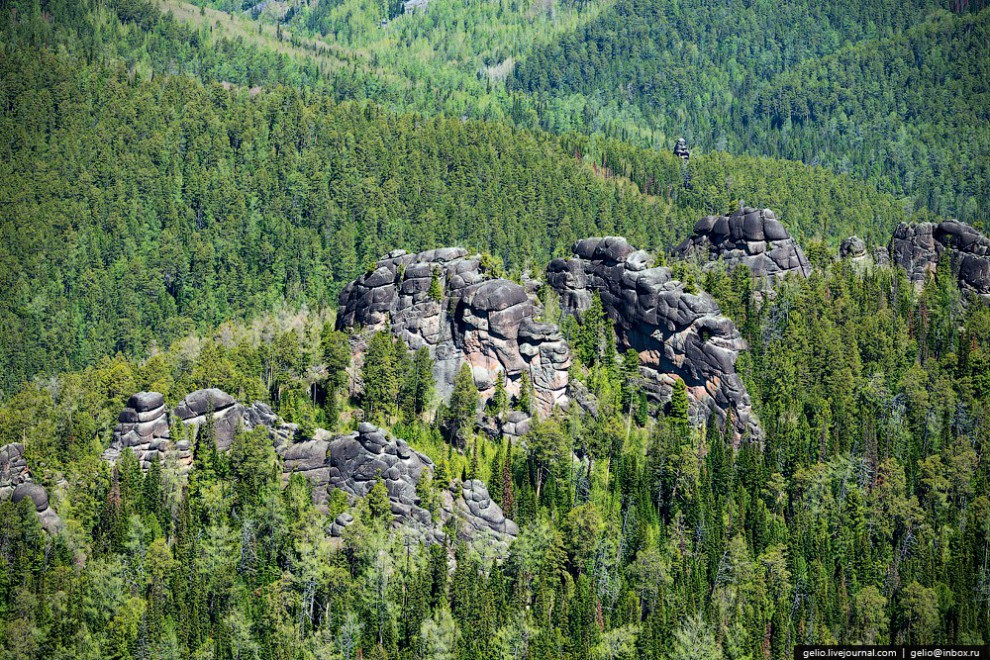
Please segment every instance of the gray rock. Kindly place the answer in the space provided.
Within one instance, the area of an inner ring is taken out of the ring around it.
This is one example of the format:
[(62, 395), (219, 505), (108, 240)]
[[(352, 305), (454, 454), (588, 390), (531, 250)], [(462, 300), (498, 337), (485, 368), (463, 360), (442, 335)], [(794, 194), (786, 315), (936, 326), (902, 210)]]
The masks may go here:
[[(130, 397), (125, 408), (119, 415), (110, 446), (104, 454), (104, 459), (114, 462), (119, 458), (120, 453), (126, 449), (133, 451), (138, 458), (143, 469), (147, 469), (156, 453), (162, 461), (170, 443), (169, 413), (166, 407), (163, 395), (156, 392), (139, 392)], [(191, 461), (191, 453), (182, 460)]]
[(61, 520), (50, 504), (48, 492), (41, 484), (34, 482), (24, 454), (24, 449), (22, 443), (13, 443), (0, 447), (0, 500), (10, 499), (16, 504), (26, 499), (31, 501), (43, 527), (49, 534), (55, 534), (62, 526)]
[[(238, 429), (247, 431), (260, 426), (266, 427), (276, 447), (289, 443), (295, 434), (295, 425), (283, 423), (267, 405), (257, 402), (249, 406), (241, 404), (228, 394), (216, 388), (194, 391), (186, 396), (171, 413), (164, 404), (164, 396), (154, 392), (144, 392), (133, 395), (128, 401), (127, 407), (119, 414), (110, 445), (103, 455), (104, 460), (115, 463), (123, 450), (130, 449), (137, 456), (142, 469), (148, 469), (156, 454), (163, 463), (173, 457), (180, 472), (187, 472), (193, 461), (192, 444), (211, 407), (217, 448), (224, 452), (229, 448)], [(173, 415), (188, 428), (188, 438), (171, 439), (170, 421)]]
[(906, 271), (910, 280), (920, 287), (937, 268), (944, 255), (948, 264), (957, 278), (960, 288), (985, 297), (990, 296), (990, 239), (969, 225), (955, 220), (947, 220), (938, 224), (922, 223), (911, 225), (902, 222), (896, 229), (888, 247), (891, 260)]
[[(570, 364), (570, 351), (556, 327), (537, 322), (538, 305), (525, 287), (508, 280), (492, 278), (482, 271), (480, 256), (470, 255), (462, 248), (444, 248), (411, 255), (404, 254), (379, 260), (374, 271), (348, 284), (341, 293), (336, 328), (355, 334), (356, 374), (369, 331), (389, 330), (413, 351), (426, 346), (435, 360), (435, 375), (439, 396), (446, 398), (452, 393), (454, 376), (462, 362), (470, 365), (483, 401), (493, 395), (498, 373), (505, 373), (507, 393), (518, 396), (522, 374), (529, 374), (540, 411), (544, 413), (566, 400), (568, 368)], [(438, 274), (445, 293), (440, 301), (431, 300), (428, 293), (434, 271)]]
[[(424, 508), (416, 492), (416, 485), (426, 472), (432, 472), (434, 465), (430, 458), (410, 448), (405, 441), (388, 436), (386, 432), (368, 423), (361, 423), (358, 432), (336, 437), (329, 441), (311, 441), (280, 448), (285, 478), (296, 471), (307, 477), (313, 485), (314, 502), (325, 505), (332, 489), (340, 489), (352, 498), (366, 497), (380, 477), (389, 495), (395, 528), (411, 532), (426, 543), (440, 542), (444, 536), (443, 525), (453, 518), (460, 537), (469, 543), (495, 546), (499, 556), (504, 556), (509, 544), (518, 534), (518, 528), (491, 499), (484, 484), (479, 481), (471, 481), (461, 487), (457, 497), (444, 498), (435, 515)], [(337, 517), (331, 527), (331, 534), (339, 537), (354, 518), (345, 512)]]
[(844, 259), (848, 258), (853, 259), (868, 257), (867, 249), (864, 241), (857, 236), (853, 236), (845, 239), (840, 243), (839, 254), (840, 258)]
[[(747, 348), (734, 324), (721, 314), (715, 301), (704, 292), (688, 293), (681, 282), (674, 280), (667, 268), (629, 269), (623, 259), (636, 252), (624, 239), (616, 237), (581, 240), (574, 248), (575, 257), (568, 260), (556, 259), (547, 267), (547, 282), (560, 294), (562, 309), (574, 315), (589, 308), (593, 291), (599, 294), (606, 312), (613, 321), (620, 350), (633, 349), (639, 353), (644, 388), (655, 402), (668, 401), (675, 376), (684, 380), (692, 401), (692, 412), (695, 422), (701, 424), (711, 411), (723, 420), (730, 420), (737, 439), (762, 440), (762, 432), (752, 410), (749, 396), (735, 368), (738, 352)], [(730, 229), (728, 217), (710, 221), (713, 228), (721, 221), (727, 233)], [(589, 410), (594, 404), (586, 400), (581, 406)], [(739, 231), (745, 230), (740, 218)]]
[(811, 266), (801, 249), (769, 209), (761, 210), (747, 207), (728, 216), (702, 218), (696, 225), (692, 235), (674, 250), (678, 256), (685, 259), (699, 259), (704, 262), (706, 267), (717, 262), (725, 262), (730, 270), (741, 263), (749, 268), (755, 276), (775, 281), (793, 272), (805, 277), (811, 274)]
[(690, 159), (690, 154), (688, 149), (686, 145), (686, 140), (683, 138), (679, 138), (677, 141), (673, 150), (674, 155), (686, 161)]

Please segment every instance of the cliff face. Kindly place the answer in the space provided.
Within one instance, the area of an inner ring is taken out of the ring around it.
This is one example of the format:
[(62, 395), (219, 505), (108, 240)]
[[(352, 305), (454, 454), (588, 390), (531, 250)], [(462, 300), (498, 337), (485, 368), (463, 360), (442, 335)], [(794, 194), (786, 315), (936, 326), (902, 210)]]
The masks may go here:
[(936, 270), (943, 255), (947, 253), (949, 264), (955, 274), (962, 289), (984, 296), (990, 296), (990, 240), (971, 226), (954, 220), (938, 223), (900, 224), (895, 231), (889, 245), (891, 261), (905, 269), (910, 279), (920, 285)]
[[(508, 280), (490, 277), (482, 269), (480, 256), (470, 256), (463, 248), (445, 248), (414, 254), (395, 252), (376, 264), (375, 270), (348, 284), (340, 295), (337, 329), (353, 332), (389, 330), (412, 350), (426, 346), (436, 361), (435, 374), (439, 395), (449, 397), (457, 369), (463, 360), (471, 365), (476, 383), (483, 398), (491, 397), (499, 371), (506, 374), (506, 388), (510, 394), (518, 394), (522, 373), (529, 374), (540, 410), (545, 413), (565, 400), (570, 359), (569, 349), (555, 326), (536, 321), (538, 308), (522, 286)], [(438, 295), (431, 296), (431, 286)]]
[[(192, 444), (200, 427), (210, 418), (213, 424), (214, 437), (219, 450), (228, 450), (238, 429), (248, 431), (260, 425), (267, 427), (277, 444), (291, 439), (295, 431), (295, 425), (281, 423), (267, 405), (257, 402), (249, 406), (239, 403), (230, 395), (216, 388), (196, 390), (189, 394), (170, 412), (166, 406), (162, 394), (155, 392), (140, 392), (130, 397), (125, 408), (119, 415), (110, 446), (104, 453), (104, 459), (114, 463), (124, 449), (132, 449), (143, 469), (147, 469), (156, 454), (163, 464), (168, 460), (175, 460), (181, 472), (187, 470), (192, 462)], [(170, 421), (177, 421), (188, 429), (181, 438), (171, 438)]]
[(678, 256), (685, 259), (699, 259), (711, 263), (722, 261), (731, 269), (741, 264), (750, 269), (755, 276), (778, 279), (792, 273), (807, 277), (811, 272), (811, 266), (800, 247), (769, 209), (761, 210), (747, 207), (728, 216), (706, 216), (696, 224), (693, 235), (684, 241), (676, 250)]
[(655, 400), (663, 401), (669, 398), (674, 376), (684, 379), (692, 400), (692, 409), (696, 422), (702, 422), (710, 412), (730, 421), (738, 439), (761, 440), (762, 432), (752, 411), (749, 396), (735, 368), (738, 353), (746, 347), (733, 323), (721, 314), (715, 301), (705, 292), (686, 292), (684, 284), (673, 279), (668, 268), (654, 267), (652, 258), (645, 252), (637, 250), (619, 236), (581, 240), (573, 248), (574, 258), (553, 260), (547, 270), (547, 281), (560, 295), (563, 308), (574, 315), (589, 308), (593, 293), (599, 293), (604, 308), (614, 324), (620, 349), (635, 349), (640, 355), (641, 371)]

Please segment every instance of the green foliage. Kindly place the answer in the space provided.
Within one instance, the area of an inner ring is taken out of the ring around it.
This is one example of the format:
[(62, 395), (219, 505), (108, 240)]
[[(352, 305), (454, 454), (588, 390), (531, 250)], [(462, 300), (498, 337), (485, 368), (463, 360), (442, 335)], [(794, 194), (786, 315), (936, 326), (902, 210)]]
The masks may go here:
[(452, 444), (464, 448), (473, 431), (477, 414), (479, 399), (478, 390), (475, 384), (471, 366), (465, 362), (459, 368), (454, 380), (454, 387), (450, 400), (445, 422), (449, 439)]
[(443, 285), (440, 280), (440, 269), (435, 267), (431, 274), (431, 282), (428, 291), (428, 296), (436, 302), (442, 301), (444, 294), (444, 290)]
[(363, 385), (362, 405), (366, 413), (371, 416), (386, 416), (394, 413), (400, 391), (401, 363), (401, 354), (405, 350), (392, 336), (388, 331), (379, 331), (372, 335), (365, 353), (361, 374)]
[(384, 483), (381, 478), (378, 478), (375, 484), (369, 492), (366, 498), (368, 509), (372, 518), (377, 521), (382, 521), (387, 519), (391, 519), (391, 507), (388, 492)]

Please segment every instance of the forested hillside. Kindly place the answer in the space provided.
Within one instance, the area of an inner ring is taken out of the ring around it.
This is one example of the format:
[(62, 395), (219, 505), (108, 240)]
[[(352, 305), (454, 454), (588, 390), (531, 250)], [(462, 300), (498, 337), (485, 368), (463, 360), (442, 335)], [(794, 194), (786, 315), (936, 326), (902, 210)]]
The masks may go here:
[[(589, 364), (571, 370), (599, 398), (598, 414), (550, 418), (512, 445), (470, 431), (463, 454), (405, 397), (420, 370), (409, 368), (410, 355), (379, 335), (361, 370), (366, 383), (394, 383), (351, 400), (334, 386), (349, 361), (346, 338), (315, 318), (297, 317), (247, 328), (229, 324), (204, 339), (190, 338), (143, 362), (104, 358), (98, 366), (29, 386), (0, 408), (0, 442), (23, 441), (36, 478), (48, 486), (65, 529), (48, 538), (28, 501), (0, 504), (5, 523), (0, 534), (0, 645), (19, 657), (275, 657), (376, 658), (790, 658), (793, 643), (982, 643), (990, 637), (985, 604), (990, 510), (985, 453), (990, 385), (990, 320), (987, 306), (963, 302), (949, 275), (933, 279), (918, 295), (899, 269), (879, 268), (864, 274), (847, 261), (783, 284), (775, 301), (756, 308), (747, 271), (695, 276), (736, 320), (753, 349), (743, 367), (766, 432), (764, 443), (735, 444), (715, 426), (690, 428), (683, 388), (662, 416), (644, 416), (634, 404), (638, 378), (611, 349), (594, 312), (575, 328), (574, 350)], [(278, 483), (279, 463), (266, 433), (241, 434), (225, 454), (209, 450), (210, 430), (201, 431), (186, 487), (173, 466), (155, 462), (144, 475), (129, 450), (112, 470), (98, 457), (129, 394), (142, 389), (162, 391), (171, 406), (193, 387), (220, 386), (246, 399), (266, 400), (300, 425), (301, 442), (319, 426), (347, 429), (357, 405), (438, 461), (433, 477), (416, 489), (426, 503), (461, 478), (479, 478), (522, 529), (504, 562), (483, 562), (466, 545), (406, 545), (390, 527), (380, 491), (349, 505), (345, 498), (333, 498), (325, 511), (313, 506), (305, 477)], [(356, 516), (341, 539), (328, 538), (329, 525), (342, 510)], [(330, 398), (318, 409), (309, 402), (314, 381), (329, 386)], [(470, 380), (460, 396), (473, 397)]]
[(986, 181), (990, 146), (986, 116), (988, 11), (952, 16), (937, 2), (901, 3), (758, 3), (742, 9), (737, 3), (677, 3), (623, 0), (595, 21), (519, 62), (508, 87), (545, 96), (585, 98), (606, 117), (625, 117), (624, 126), (652, 126), (671, 141), (679, 135), (703, 149), (795, 159), (850, 173), (896, 195), (914, 195), (917, 205), (979, 224), (987, 221)]
[[(156, 0), (0, 0), (0, 658), (415, 660), (786, 660), (796, 644), (989, 644), (990, 633), (990, 261), (987, 237), (956, 222), (899, 227), (893, 250), (883, 250), (898, 224), (957, 216), (986, 228), (990, 219), (990, 11), (983, 0), (729, 2), (722, 0), (433, 0), (406, 13), (396, 0)], [(689, 160), (670, 152), (680, 135), (688, 138)], [(697, 251), (672, 249), (694, 233)]]
[[(418, 249), (458, 243), (497, 255), (512, 271), (541, 266), (585, 235), (619, 233), (657, 252), (680, 242), (700, 215), (731, 210), (741, 201), (774, 207), (798, 236), (837, 239), (856, 232), (882, 243), (906, 214), (898, 202), (850, 179), (793, 163), (712, 155), (691, 162), (692, 188), (685, 191), (680, 161), (672, 155), (625, 147), (614, 141), (553, 137), (500, 124), (394, 114), (369, 104), (336, 103), (333, 94), (306, 87), (308, 69), (274, 54), (256, 55), (243, 44), (221, 40), (198, 42), (198, 34), (154, 14), (120, 7), (123, 25), (112, 15), (83, 13), (55, 4), (51, 21), (24, 13), (4, 28), (9, 36), (0, 69), (2, 176), (5, 203), (0, 208), (3, 272), (0, 315), (7, 340), (0, 351), (0, 390), (7, 396), (26, 378), (90, 364), (106, 354), (141, 355), (153, 341), (164, 347), (191, 330), (281, 307), (333, 305), (338, 291), (372, 259), (394, 248)], [(202, 84), (184, 71), (214, 80), (230, 78), (239, 85)], [(112, 35), (116, 47), (97, 47), (101, 34)], [(75, 56), (52, 53), (61, 43)]]

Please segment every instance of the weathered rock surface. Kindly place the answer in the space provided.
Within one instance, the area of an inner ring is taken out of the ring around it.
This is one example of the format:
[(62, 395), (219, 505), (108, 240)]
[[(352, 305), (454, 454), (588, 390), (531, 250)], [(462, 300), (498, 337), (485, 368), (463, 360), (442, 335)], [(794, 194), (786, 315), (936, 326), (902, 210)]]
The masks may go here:
[[(377, 262), (375, 270), (348, 284), (340, 295), (337, 328), (351, 332), (389, 330), (414, 350), (427, 346), (436, 362), (435, 373), (439, 395), (446, 398), (452, 390), (454, 377), (463, 360), (471, 365), (475, 380), (483, 399), (492, 396), (498, 372), (506, 373), (506, 390), (517, 396), (522, 374), (529, 373), (539, 407), (544, 413), (565, 400), (570, 356), (569, 349), (555, 326), (537, 321), (538, 305), (524, 287), (505, 279), (492, 278), (483, 272), (480, 257), (460, 248), (443, 248), (412, 255), (398, 251)], [(443, 289), (442, 299), (436, 300), (428, 294), (435, 272)]]
[(952, 219), (938, 223), (921, 223), (913, 225), (902, 223), (895, 230), (889, 246), (891, 260), (906, 270), (909, 278), (920, 285), (925, 281), (930, 273), (934, 273), (944, 253), (948, 255), (948, 262), (956, 275), (961, 288), (983, 296), (990, 296), (990, 239), (969, 225)]
[(852, 236), (843, 240), (840, 245), (839, 252), (840, 259), (857, 259), (869, 257), (865, 242), (857, 236)]
[[(337, 488), (354, 497), (365, 497), (378, 479), (382, 479), (388, 491), (396, 526), (409, 530), (426, 542), (437, 542), (444, 537), (443, 525), (454, 517), (460, 538), (473, 543), (494, 545), (497, 555), (502, 555), (519, 530), (491, 500), (482, 482), (455, 483), (441, 494), (436, 517), (421, 505), (415, 487), (425, 470), (433, 471), (433, 463), (429, 457), (413, 450), (405, 441), (388, 436), (386, 432), (370, 424), (362, 423), (357, 432), (338, 437), (318, 428), (313, 439), (292, 443), (297, 426), (285, 423), (265, 404), (243, 405), (218, 388), (192, 392), (170, 414), (160, 393), (143, 392), (132, 396), (120, 415), (112, 446), (103, 457), (114, 462), (125, 449), (133, 450), (147, 469), (153, 452), (180, 452), (179, 469), (188, 468), (192, 460), (191, 447), (172, 447), (167, 422), (171, 414), (195, 430), (213, 416), (218, 450), (228, 450), (238, 427), (246, 431), (260, 426), (266, 428), (281, 459), (285, 478), (298, 471), (313, 484), (314, 503), (325, 506), (331, 490)], [(21, 445), (8, 445), (0, 449), (0, 497), (12, 497), (17, 501), (30, 496), (45, 524), (56, 524), (58, 519), (48, 505), (47, 494), (41, 486), (31, 483)], [(332, 524), (332, 532), (338, 536), (352, 520), (348, 514), (342, 514)]]
[(598, 291), (605, 310), (614, 323), (619, 345), (622, 350), (633, 348), (639, 353), (642, 374), (650, 394), (655, 401), (668, 400), (675, 376), (684, 380), (692, 400), (692, 411), (696, 422), (702, 422), (711, 410), (724, 420), (730, 420), (738, 438), (761, 439), (762, 433), (752, 411), (749, 395), (734, 367), (739, 353), (746, 346), (733, 323), (721, 314), (715, 301), (705, 292), (689, 293), (683, 283), (673, 279), (668, 269), (654, 266), (650, 255), (632, 247), (621, 237), (607, 237), (581, 240), (573, 248), (574, 258), (553, 260), (547, 268), (547, 282), (560, 294), (562, 307), (572, 314), (589, 309), (593, 293)]
[(676, 253), (683, 259), (700, 259), (708, 263), (725, 262), (730, 269), (741, 263), (749, 268), (755, 276), (779, 279), (791, 273), (796, 273), (806, 277), (811, 274), (811, 265), (798, 245), (769, 209), (760, 210), (748, 207), (727, 216), (706, 216), (696, 224), (693, 235), (676, 248)]
[[(313, 483), (314, 499), (318, 504), (325, 504), (331, 489), (340, 489), (354, 498), (366, 497), (380, 477), (386, 486), (396, 527), (412, 531), (424, 542), (438, 542), (445, 536), (441, 528), (452, 517), (456, 520), (459, 537), (471, 543), (495, 544), (498, 554), (502, 554), (519, 531), (517, 527), (490, 498), (486, 487), (481, 481), (455, 482), (450, 490), (442, 492), (436, 518), (423, 506), (415, 487), (426, 471), (433, 471), (434, 465), (430, 458), (412, 449), (405, 441), (388, 436), (386, 432), (368, 423), (362, 423), (357, 432), (329, 439), (317, 439), (280, 448), (285, 475), (298, 471)], [(339, 536), (353, 520), (350, 514), (340, 514), (331, 527), (331, 534)]]
[[(230, 447), (238, 428), (248, 431), (258, 426), (266, 426), (276, 445), (286, 443), (294, 435), (295, 427), (278, 419), (269, 406), (258, 402), (246, 407), (221, 389), (212, 388), (194, 391), (188, 395), (170, 413), (161, 394), (156, 392), (143, 392), (133, 395), (119, 416), (110, 446), (104, 453), (104, 459), (115, 463), (124, 449), (132, 449), (144, 470), (148, 468), (156, 453), (163, 464), (167, 457), (174, 457), (180, 470), (187, 470), (192, 461), (192, 446), (199, 429), (206, 421), (208, 415), (212, 415), (216, 443), (219, 450), (226, 451)], [(189, 428), (189, 432), (178, 439), (171, 438), (169, 421), (173, 416)]]
[(30, 499), (38, 515), (43, 528), (50, 533), (56, 533), (61, 526), (61, 521), (54, 509), (50, 507), (48, 492), (42, 485), (34, 482), (25, 457), (23, 445), (18, 442), (0, 447), (0, 500), (10, 499), (16, 504), (26, 499)]
[[(162, 394), (155, 392), (140, 392), (130, 397), (125, 408), (119, 415), (110, 447), (104, 455), (107, 460), (116, 461), (121, 451), (128, 448), (134, 452), (143, 468), (147, 470), (156, 452), (163, 461), (166, 450), (170, 447), (169, 413)], [(191, 455), (186, 446), (184, 458), (188, 459)]]
[(679, 138), (677, 141), (673, 150), (673, 154), (686, 161), (690, 159), (690, 153), (687, 147), (686, 140), (683, 138)]

